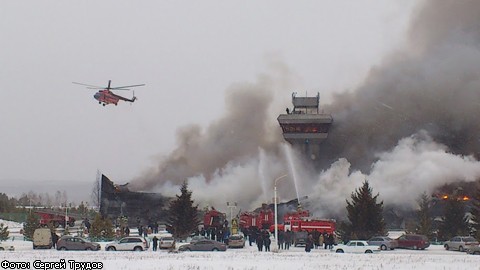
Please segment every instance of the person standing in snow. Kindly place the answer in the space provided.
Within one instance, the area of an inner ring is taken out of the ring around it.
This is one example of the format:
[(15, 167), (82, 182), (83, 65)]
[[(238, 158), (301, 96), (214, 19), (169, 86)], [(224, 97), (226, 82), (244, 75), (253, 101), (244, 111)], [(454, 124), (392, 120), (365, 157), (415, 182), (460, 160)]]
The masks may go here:
[(157, 250), (158, 243), (158, 239), (157, 236), (154, 236), (152, 240), (152, 250), (155, 251)]
[(256, 243), (258, 248), (258, 251), (262, 251), (263, 249), (263, 235), (260, 233), (259, 233), (256, 239)]
[(263, 238), (265, 248), (265, 252), (270, 251), (270, 247), (271, 243), (270, 235), (267, 230), (266, 232), (265, 230), (264, 238), (264, 240)]
[(334, 242), (334, 238), (333, 233), (330, 233), (328, 237), (328, 248), (331, 249), (333, 248)]
[(310, 252), (313, 246), (314, 246), (314, 242), (312, 234), (309, 234), (306, 242), (305, 249), (306, 252)]
[(328, 235), (325, 231), (323, 235), (324, 243), (324, 249), (327, 249), (329, 247), (328, 240)]
[(277, 239), (278, 245), (278, 249), (284, 249), (285, 236), (285, 232), (283, 231), (279, 231), (278, 234), (278, 241)]
[(292, 239), (291, 235), (291, 231), (289, 230), (288, 229), (285, 233), (285, 249), (288, 250), (289, 250), (289, 248), (291, 244)]

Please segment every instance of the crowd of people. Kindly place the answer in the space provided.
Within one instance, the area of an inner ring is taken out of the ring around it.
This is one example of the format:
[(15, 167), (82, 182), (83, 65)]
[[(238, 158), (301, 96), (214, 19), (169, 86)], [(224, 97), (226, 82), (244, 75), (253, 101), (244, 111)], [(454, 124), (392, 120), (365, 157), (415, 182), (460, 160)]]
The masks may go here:
[[(328, 249), (332, 249), (336, 239), (335, 234), (324, 232), (322, 233), (316, 230), (309, 232), (293, 232), (289, 230), (285, 231), (278, 231), (278, 250), (286, 250), (290, 249), (290, 246), (295, 245), (296, 242), (306, 246), (304, 251), (309, 252), (313, 249), (317, 249), (321, 248)], [(251, 247), (254, 242), (257, 246), (259, 251), (270, 251), (270, 243), (271, 245), (270, 233), (266, 230), (259, 230), (254, 227), (242, 230)]]
[(309, 252), (314, 248), (318, 249), (323, 247), (325, 249), (332, 249), (334, 244), (335, 244), (336, 238), (334, 234), (325, 232), (321, 233), (315, 230), (314, 231), (308, 234), (307, 243), (306, 242), (305, 252)]
[(228, 227), (228, 223), (226, 223), (221, 227), (219, 228), (211, 227), (207, 229), (202, 228), (196, 235), (200, 235), (212, 240), (215, 240), (219, 242), (222, 242), (228, 245), (228, 240), (230, 236), (230, 230)]

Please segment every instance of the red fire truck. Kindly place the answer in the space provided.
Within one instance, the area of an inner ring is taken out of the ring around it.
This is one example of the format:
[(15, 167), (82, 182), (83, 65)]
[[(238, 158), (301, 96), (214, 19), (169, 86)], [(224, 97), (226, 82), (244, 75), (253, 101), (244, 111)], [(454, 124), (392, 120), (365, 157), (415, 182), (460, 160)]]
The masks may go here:
[(263, 229), (269, 229), (272, 224), (273, 226), (274, 222), (274, 215), (273, 211), (269, 208), (267, 207), (263, 207), (260, 211), (258, 215), (258, 217), (260, 221), (260, 228)]
[[(283, 224), (278, 224), (278, 231), (285, 231), (289, 230), (294, 232), (305, 231), (309, 232), (316, 231), (323, 233), (325, 232), (330, 234), (334, 232), (336, 223), (334, 219), (325, 219), (310, 217), (310, 214), (308, 210), (302, 210), (300, 207), (297, 211), (284, 214)], [(274, 224), (270, 226), (270, 231), (274, 232), (275, 228)]]
[(289, 230), (294, 232), (303, 231), (311, 232), (316, 230), (317, 231), (323, 233), (325, 232), (330, 234), (334, 232), (336, 228), (336, 224), (335, 220), (331, 219), (322, 219), (310, 217), (303, 217), (301, 218), (284, 221), (283, 230)]
[(244, 212), (240, 214), (240, 228), (243, 229), (248, 229), (252, 227), (257, 227), (257, 229), (260, 225), (260, 223), (258, 219), (258, 214), (254, 212)]
[(37, 209), (39, 210), (34, 210), (35, 213), (40, 216), (40, 224), (45, 225), (49, 223), (51, 223), (56, 227), (60, 226), (65, 227), (66, 220), (68, 220), (68, 226), (73, 227), (75, 223), (76, 218), (81, 218), (77, 215), (73, 214), (69, 214), (62, 211), (58, 211), (49, 209)]
[(286, 221), (294, 219), (300, 219), (305, 217), (309, 217), (310, 215), (309, 211), (307, 210), (303, 210), (300, 208), (295, 212), (289, 212), (285, 214), (283, 220)]
[(212, 208), (212, 209), (207, 211), (204, 216), (204, 229), (207, 230), (211, 228), (219, 229), (220, 228), (225, 225), (224, 224), (226, 219), (226, 215)]
[(259, 229), (269, 229), (274, 223), (274, 214), (268, 205), (264, 204), (261, 209), (257, 212), (244, 212), (240, 214), (240, 229), (248, 229), (252, 227)]

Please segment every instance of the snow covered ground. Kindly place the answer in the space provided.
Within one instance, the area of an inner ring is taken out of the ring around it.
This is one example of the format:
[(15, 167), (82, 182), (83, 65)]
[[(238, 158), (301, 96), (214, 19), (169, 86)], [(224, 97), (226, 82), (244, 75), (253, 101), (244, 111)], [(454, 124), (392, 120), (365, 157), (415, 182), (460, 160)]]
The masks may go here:
[[(67, 251), (45, 250), (32, 250), (32, 242), (18, 240), (22, 238), (16, 235), (15, 240), (6, 241), (16, 247), (14, 252), (0, 252), (0, 269), (8, 269), (5, 262), (24, 262), (29, 263), (30, 269), (34, 269), (34, 263), (37, 259), (43, 262), (56, 262), (65, 261), (64, 269), (74, 269), (76, 268), (67, 261), (101, 263), (103, 269), (164, 269), (173, 270), (177, 269), (206, 270), (235, 270), (300, 269), (304, 270), (315, 269), (393, 269), (397, 270), (428, 269), (446, 270), (451, 269), (480, 269), (480, 256), (470, 255), (464, 253), (444, 250), (442, 246), (434, 245), (423, 251), (405, 250), (382, 251), (378, 254), (336, 254), (323, 249), (315, 249), (307, 253), (300, 247), (278, 252), (258, 252), (255, 246), (247, 246), (243, 249), (229, 249), (225, 252), (192, 252), (170, 253), (166, 250), (138, 252), (107, 252), (103, 250), (106, 243), (101, 243), (103, 251)], [(12, 237), (19, 228), (15, 224), (11, 224)], [(89, 269), (88, 267), (76, 269)], [(35, 266), (42, 268), (40, 264)]]
[[(395, 269), (399, 270), (424, 269), (480, 269), (480, 256), (470, 255), (458, 252), (444, 250), (442, 246), (432, 246), (423, 251), (403, 250), (383, 251), (379, 254), (335, 254), (323, 249), (316, 249), (307, 254), (301, 247), (293, 248), (288, 251), (272, 252), (258, 252), (255, 246), (247, 246), (243, 249), (229, 249), (225, 252), (194, 252), (170, 253), (164, 250), (154, 252), (150, 250), (143, 252), (139, 252), (73, 251), (33, 250), (31, 242), (15, 240), (7, 242), (14, 245), (16, 250), (12, 252), (0, 252), (0, 262), (29, 262), (32, 270), (35, 259), (44, 262), (59, 262), (63, 259), (66, 263), (66, 269), (75, 269), (68, 264), (69, 259), (78, 262), (91, 262), (102, 263), (103, 269), (167, 269), (171, 270), (178, 269), (240, 269), (244, 270), (255, 269), (305, 269)], [(106, 243), (101, 243), (103, 247)]]

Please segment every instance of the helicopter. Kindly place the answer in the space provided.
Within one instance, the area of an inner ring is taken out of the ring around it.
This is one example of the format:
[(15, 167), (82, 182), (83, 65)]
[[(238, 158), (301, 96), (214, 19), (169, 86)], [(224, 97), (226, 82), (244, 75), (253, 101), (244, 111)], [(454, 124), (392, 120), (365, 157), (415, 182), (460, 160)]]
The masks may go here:
[(106, 87), (102, 87), (86, 84), (76, 82), (72, 82), (72, 83), (80, 85), (87, 86), (88, 89), (100, 89), (96, 94), (95, 92), (94, 97), (101, 105), (105, 106), (108, 104), (112, 104), (117, 105), (120, 100), (133, 103), (137, 99), (133, 92), (133, 97), (130, 99), (116, 94), (111, 91), (112, 90), (131, 90), (127, 88), (145, 86), (145, 84), (132, 85), (126, 86), (115, 87), (111, 87), (111, 80), (108, 81), (108, 86)]

